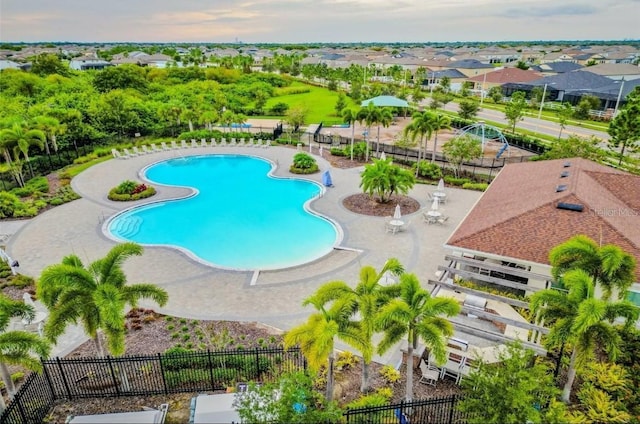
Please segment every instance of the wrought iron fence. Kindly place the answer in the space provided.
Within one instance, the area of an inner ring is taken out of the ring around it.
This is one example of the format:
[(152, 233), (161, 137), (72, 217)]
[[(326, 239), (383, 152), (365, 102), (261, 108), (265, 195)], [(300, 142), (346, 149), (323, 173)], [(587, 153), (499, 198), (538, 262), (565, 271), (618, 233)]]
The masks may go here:
[(462, 424), (466, 422), (467, 416), (457, 409), (458, 402), (463, 398), (454, 394), (453, 396), (418, 400), (380, 406), (359, 408), (345, 411), (344, 415), (346, 424), (378, 424), (401, 423), (427, 423), (450, 424)]
[(281, 348), (258, 348), (250, 350), (179, 352), (142, 356), (90, 358), (56, 359), (42, 360), (43, 372), (39, 374), (31, 373), (0, 418), (2, 424), (41, 423), (55, 401), (61, 399), (99, 398), (106, 397), (141, 396), (187, 392), (197, 392), (223, 390), (241, 381), (274, 381), (281, 373), (306, 368), (305, 360), (298, 348), (285, 350)]

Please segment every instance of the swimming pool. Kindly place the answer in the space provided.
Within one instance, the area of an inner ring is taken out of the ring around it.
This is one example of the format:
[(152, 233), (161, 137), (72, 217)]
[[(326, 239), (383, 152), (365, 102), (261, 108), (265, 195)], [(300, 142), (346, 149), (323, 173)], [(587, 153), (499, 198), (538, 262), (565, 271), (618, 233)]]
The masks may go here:
[(154, 164), (142, 170), (144, 178), (155, 184), (191, 187), (195, 193), (188, 198), (157, 202), (127, 210), (117, 215), (106, 224), (106, 234), (119, 241), (131, 241), (145, 245), (165, 245), (180, 249), (201, 262), (218, 267), (242, 270), (264, 270), (291, 267), (312, 261), (328, 254), (339, 241), (340, 232), (335, 224), (327, 219), (308, 210), (305, 204), (323, 192), (323, 187), (315, 182), (291, 178), (275, 178), (269, 175), (273, 165), (266, 160), (252, 156), (236, 155), (207, 155), (171, 159)]

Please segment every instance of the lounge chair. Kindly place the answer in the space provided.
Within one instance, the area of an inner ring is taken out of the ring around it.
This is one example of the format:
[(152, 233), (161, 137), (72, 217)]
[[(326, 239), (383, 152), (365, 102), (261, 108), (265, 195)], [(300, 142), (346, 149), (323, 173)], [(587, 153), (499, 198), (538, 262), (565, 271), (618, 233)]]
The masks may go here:
[(233, 146), (237, 145), (236, 139), (235, 138), (231, 138), (230, 142), (228, 143)]
[(220, 145), (223, 146), (227, 146), (227, 143), (225, 138), (222, 138), (220, 142)]
[(132, 149), (132, 150), (134, 154), (139, 156), (140, 155), (144, 154), (144, 152), (140, 151), (137, 146), (133, 146)]
[(242, 138), (238, 140), (237, 145), (240, 146), (245, 146), (246, 144), (244, 139)]
[(160, 152), (163, 150), (161, 149), (156, 145), (158, 144), (153, 143), (152, 145), (151, 143), (151, 148), (152, 152)]
[(191, 139), (191, 146), (192, 148), (196, 148), (199, 147), (199, 146), (196, 140), (195, 139)]
[(131, 157), (137, 156), (138, 155), (134, 153), (129, 151), (127, 148), (123, 148), (124, 155), (130, 158)]
[(216, 147), (217, 145), (216, 139), (215, 138), (211, 138), (211, 142), (210, 146), (212, 147)]
[(181, 147), (184, 149), (188, 149), (189, 146), (188, 145), (186, 141), (187, 140), (181, 140)]
[(114, 149), (111, 150), (113, 157), (117, 159), (125, 159), (129, 158), (127, 156), (123, 156), (118, 150), (114, 148)]
[(177, 145), (177, 141), (173, 140), (171, 142), (171, 149), (175, 150), (179, 149), (179, 146)]
[(200, 146), (203, 147), (208, 147), (208, 146), (206, 138), (202, 138), (201, 141)]
[(271, 146), (271, 140), (266, 140), (263, 145), (263, 148), (267, 148)]
[(152, 153), (152, 150), (146, 145), (142, 145), (141, 148), (143, 153), (148, 154)]
[(254, 143), (254, 146), (257, 147), (263, 147), (263, 143), (261, 139), (256, 139)]

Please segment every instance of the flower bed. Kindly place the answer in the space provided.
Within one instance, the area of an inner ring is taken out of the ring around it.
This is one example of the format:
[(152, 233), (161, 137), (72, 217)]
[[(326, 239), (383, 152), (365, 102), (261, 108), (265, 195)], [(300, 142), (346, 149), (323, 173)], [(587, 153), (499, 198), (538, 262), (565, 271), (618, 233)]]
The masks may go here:
[(109, 191), (108, 198), (114, 201), (132, 201), (150, 197), (157, 193), (154, 187), (141, 183), (137, 183), (133, 181), (126, 180), (116, 187), (113, 188)]

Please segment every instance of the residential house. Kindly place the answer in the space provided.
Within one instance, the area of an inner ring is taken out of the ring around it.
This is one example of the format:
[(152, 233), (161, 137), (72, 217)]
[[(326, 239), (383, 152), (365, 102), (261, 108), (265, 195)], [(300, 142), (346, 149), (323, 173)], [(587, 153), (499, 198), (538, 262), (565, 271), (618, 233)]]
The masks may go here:
[(626, 63), (604, 63), (598, 65), (590, 66), (584, 70), (586, 70), (595, 74), (604, 76), (614, 80), (627, 80), (625, 81), (634, 80), (640, 78), (640, 67), (638, 66)]
[(524, 70), (517, 68), (499, 68), (494, 71), (466, 79), (474, 84), (473, 90), (482, 90), (486, 91), (495, 86), (501, 86), (507, 83), (523, 83), (537, 80), (543, 77), (541, 74), (530, 70)]
[(72, 59), (69, 63), (69, 67), (74, 70), (84, 71), (87, 70), (101, 70), (115, 65), (107, 61), (98, 58), (90, 57), (79, 57)]
[(565, 92), (564, 99), (573, 104), (577, 104), (585, 94), (597, 97), (601, 103), (601, 108), (605, 113), (601, 116), (606, 119), (611, 119), (615, 114), (616, 110), (623, 106), (626, 102), (626, 97), (638, 86), (640, 86), (640, 78), (627, 81), (623, 79), (619, 80), (613, 80), (609, 85), (588, 89), (569, 90)]
[(540, 60), (540, 63), (543, 64), (555, 62), (576, 62), (572, 55), (560, 52), (553, 52), (545, 54)]
[(573, 71), (584, 68), (584, 66), (573, 62), (561, 61), (559, 62), (550, 62), (539, 65), (535, 65), (530, 67), (530, 71), (531, 70), (541, 73), (545, 75), (554, 75)]
[(565, 92), (573, 90), (595, 89), (609, 85), (612, 81), (608, 78), (583, 70), (570, 72), (541, 78), (540, 79), (524, 83), (509, 83), (502, 85), (503, 91), (506, 96), (510, 96), (514, 91), (523, 91), (529, 93), (534, 87), (546, 87), (547, 98), (552, 101), (564, 101), (564, 96)]

